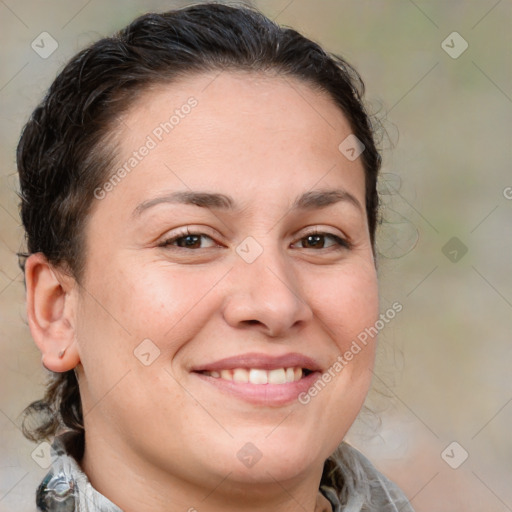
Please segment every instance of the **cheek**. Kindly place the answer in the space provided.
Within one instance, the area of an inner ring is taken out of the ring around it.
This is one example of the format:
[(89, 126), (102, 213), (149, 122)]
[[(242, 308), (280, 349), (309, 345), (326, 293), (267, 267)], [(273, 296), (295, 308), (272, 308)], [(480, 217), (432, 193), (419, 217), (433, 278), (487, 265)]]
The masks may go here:
[(180, 268), (178, 272), (164, 263), (159, 262), (140, 269), (136, 278), (127, 279), (124, 285), (126, 296), (120, 299), (119, 307), (122, 315), (130, 325), (134, 333), (148, 337), (154, 336), (156, 342), (161, 343), (164, 348), (171, 349), (170, 344), (174, 340), (189, 340), (202, 326), (206, 320), (206, 307), (212, 299), (208, 295), (225, 273), (225, 270), (218, 269)]
[(342, 268), (332, 275), (322, 280), (322, 285), (314, 288), (308, 295), (311, 299), (311, 304), (315, 309), (315, 313), (322, 322), (327, 330), (335, 340), (339, 350), (344, 351), (348, 348), (353, 340), (366, 329), (374, 325), (378, 318), (379, 310), (378, 287), (376, 272), (373, 265), (365, 263), (359, 266), (352, 265)]
[(163, 351), (172, 357), (182, 344), (194, 337), (207, 320), (209, 302), (208, 292), (212, 290), (225, 273), (225, 269), (212, 269), (208, 270), (183, 266), (177, 271), (169, 264), (158, 262), (141, 263), (139, 259), (115, 264), (116, 272), (108, 272), (104, 269), (96, 274), (98, 278), (89, 282), (85, 308), (81, 317), (85, 318), (84, 329), (89, 339), (96, 339), (97, 349), (105, 352), (105, 356), (116, 345), (117, 358), (129, 363), (133, 362), (133, 352), (142, 341), (147, 338), (151, 340)]

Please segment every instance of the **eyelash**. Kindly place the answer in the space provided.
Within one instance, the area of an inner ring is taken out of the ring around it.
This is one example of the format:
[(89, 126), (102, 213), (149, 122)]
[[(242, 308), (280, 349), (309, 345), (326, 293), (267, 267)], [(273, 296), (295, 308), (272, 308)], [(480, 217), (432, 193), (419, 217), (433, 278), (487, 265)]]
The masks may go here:
[[(337, 250), (346, 249), (351, 249), (352, 245), (349, 240), (330, 233), (317, 230), (312, 231), (307, 233), (297, 241), (302, 241), (311, 236), (321, 236), (325, 238), (330, 238), (338, 245)], [(214, 241), (212, 237), (204, 233), (191, 231), (187, 228), (185, 232), (178, 233), (174, 236), (165, 240), (159, 244), (159, 247), (172, 247), (174, 243), (189, 236), (196, 236), (209, 238), (210, 240)], [(312, 249), (315, 250), (324, 250), (329, 249), (333, 246), (319, 249)], [(178, 249), (188, 249), (185, 247), (174, 247)], [(188, 248), (190, 250), (198, 250), (196, 249), (192, 249)], [(201, 250), (206, 248), (197, 248)]]

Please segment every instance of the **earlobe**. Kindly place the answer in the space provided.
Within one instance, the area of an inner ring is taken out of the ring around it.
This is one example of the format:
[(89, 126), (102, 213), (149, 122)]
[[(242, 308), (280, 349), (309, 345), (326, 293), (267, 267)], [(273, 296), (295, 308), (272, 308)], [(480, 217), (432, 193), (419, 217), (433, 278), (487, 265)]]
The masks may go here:
[(43, 365), (48, 369), (55, 372), (63, 372), (73, 369), (80, 361), (75, 333), (75, 318), (76, 284), (73, 278), (60, 272), (50, 265), (43, 253), (34, 253), (26, 260), (25, 271), (27, 302), (27, 317), (32, 336), (42, 355)]

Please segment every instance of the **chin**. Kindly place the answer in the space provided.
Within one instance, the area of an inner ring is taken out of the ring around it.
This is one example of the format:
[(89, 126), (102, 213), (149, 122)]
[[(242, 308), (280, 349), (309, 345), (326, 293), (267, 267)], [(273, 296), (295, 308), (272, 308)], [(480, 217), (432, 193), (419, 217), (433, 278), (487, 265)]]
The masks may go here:
[[(292, 480), (307, 472), (314, 467), (321, 467), (326, 457), (322, 457), (321, 447), (315, 445), (311, 442), (307, 442), (303, 439), (294, 438), (290, 435), (286, 438), (276, 435), (273, 440), (271, 434), (266, 440), (262, 434), (258, 439), (243, 441), (234, 441), (227, 446), (227, 453), (224, 452), (222, 470), (225, 470), (224, 475), (230, 473), (230, 480), (234, 482), (255, 484), (260, 483), (264, 484)], [(235, 444), (237, 449), (232, 451)], [(242, 439), (251, 439), (249, 436)]]

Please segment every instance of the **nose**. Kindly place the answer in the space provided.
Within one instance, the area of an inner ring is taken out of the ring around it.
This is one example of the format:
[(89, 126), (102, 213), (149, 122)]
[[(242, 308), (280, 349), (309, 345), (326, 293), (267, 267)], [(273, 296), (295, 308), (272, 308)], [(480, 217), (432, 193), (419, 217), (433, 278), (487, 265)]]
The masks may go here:
[(224, 319), (230, 325), (235, 328), (258, 330), (270, 337), (280, 337), (302, 328), (312, 318), (313, 313), (301, 288), (299, 280), (293, 267), (276, 251), (265, 250), (254, 262), (248, 263), (241, 258), (236, 261), (235, 266), (230, 273), (230, 279), (223, 310)]

